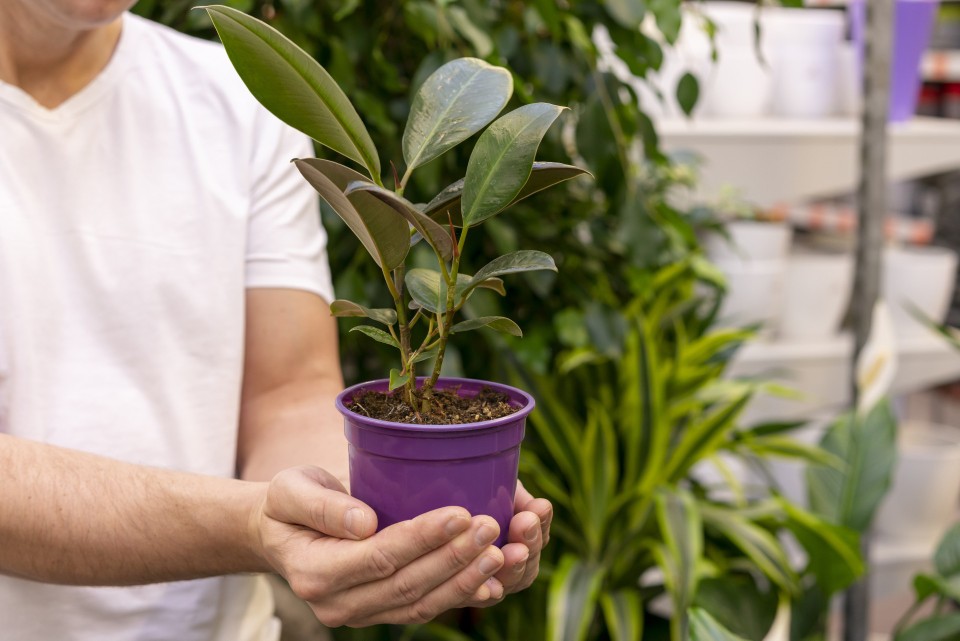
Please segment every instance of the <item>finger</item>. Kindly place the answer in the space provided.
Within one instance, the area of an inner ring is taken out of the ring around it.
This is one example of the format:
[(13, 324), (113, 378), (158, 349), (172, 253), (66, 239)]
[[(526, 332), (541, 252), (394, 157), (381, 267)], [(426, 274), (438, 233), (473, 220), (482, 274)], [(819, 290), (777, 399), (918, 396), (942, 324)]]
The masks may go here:
[(375, 617), (379, 622), (390, 623), (424, 623), (432, 620), (444, 612), (454, 608), (462, 607), (474, 601), (484, 603), (493, 599), (502, 598), (503, 592), (496, 582), (489, 582), (495, 569), (491, 572), (484, 561), (493, 560), (502, 563), (502, 553), (495, 547), (491, 546), (466, 568), (415, 602), (386, 612)]
[(544, 546), (550, 540), (550, 528), (553, 518), (553, 506), (548, 500), (534, 497), (530, 494), (519, 480), (515, 497), (515, 513), (526, 511), (534, 512), (540, 518), (541, 524), (541, 534)]
[(334, 476), (319, 468), (305, 466), (282, 471), (271, 481), (264, 506), (264, 514), (275, 520), (291, 524), (304, 526), (332, 537), (357, 540), (371, 536), (376, 531), (377, 517), (372, 508), (347, 494), (342, 485)]
[[(400, 568), (388, 579), (358, 586), (344, 594), (345, 600), (356, 605), (359, 610), (369, 613), (400, 607), (414, 603), (433, 590), (446, 582), (479, 559), (479, 568), (488, 578), (502, 567), (504, 555), (492, 545), (500, 532), (495, 520), (487, 516), (479, 516), (472, 519), (470, 527), (447, 544), (423, 556)], [(474, 589), (462, 596), (464, 601), (472, 597)]]
[(502, 549), (504, 557), (504, 565), (495, 577), (501, 584), (505, 591), (509, 593), (518, 588), (525, 576), (526, 565), (531, 555), (529, 548), (525, 544), (512, 542), (505, 545)]
[(501, 602), (506, 594), (504, 587), (496, 577), (492, 577), (485, 582), (475, 594), (473, 598), (464, 603), (461, 607), (476, 608), (486, 608), (497, 604)]
[(322, 560), (330, 575), (341, 577), (341, 582), (338, 587), (348, 588), (386, 579), (415, 560), (449, 543), (473, 525), (468, 511), (459, 507), (446, 507), (423, 514), (411, 520), (401, 522), (388, 527), (358, 545), (345, 541)]

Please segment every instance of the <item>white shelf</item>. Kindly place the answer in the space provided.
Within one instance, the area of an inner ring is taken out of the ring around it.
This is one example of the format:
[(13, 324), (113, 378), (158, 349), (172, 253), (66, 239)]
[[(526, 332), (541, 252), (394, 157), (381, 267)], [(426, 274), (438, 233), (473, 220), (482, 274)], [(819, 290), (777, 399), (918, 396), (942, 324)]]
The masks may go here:
[[(698, 196), (708, 200), (715, 199), (724, 187), (732, 186), (748, 201), (765, 208), (772, 208), (796, 201), (854, 191), (858, 179), (859, 121), (853, 118), (809, 120), (761, 118), (743, 119), (664, 120), (656, 123), (662, 147), (668, 151), (689, 150), (703, 159)], [(887, 175), (893, 180), (903, 180), (960, 167), (960, 121), (934, 118), (916, 118), (908, 122), (891, 124)]]
[[(744, 418), (744, 424), (770, 420), (799, 420), (829, 412), (842, 412), (848, 405), (850, 397), (850, 357), (853, 344), (851, 335), (843, 335), (829, 340), (818, 342), (756, 342), (748, 344), (737, 354), (729, 369), (729, 375), (737, 377), (760, 377), (780, 383), (801, 393), (804, 397), (798, 400), (764, 396), (753, 399)], [(890, 394), (899, 395), (928, 388), (960, 378), (960, 353), (938, 336), (931, 334), (903, 341), (898, 346), (898, 368)]]

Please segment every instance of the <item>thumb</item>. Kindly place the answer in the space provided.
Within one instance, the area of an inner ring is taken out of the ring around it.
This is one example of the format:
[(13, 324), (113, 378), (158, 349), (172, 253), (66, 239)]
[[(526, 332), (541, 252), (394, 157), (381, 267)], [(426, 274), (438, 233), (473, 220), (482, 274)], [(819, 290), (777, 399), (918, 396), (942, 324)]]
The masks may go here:
[(265, 515), (272, 519), (294, 525), (304, 526), (322, 534), (336, 538), (357, 540), (369, 537), (377, 530), (377, 518), (375, 512), (367, 505), (347, 494), (342, 484), (332, 475), (320, 468), (306, 466), (285, 470), (276, 475), (270, 483), (263, 511)]

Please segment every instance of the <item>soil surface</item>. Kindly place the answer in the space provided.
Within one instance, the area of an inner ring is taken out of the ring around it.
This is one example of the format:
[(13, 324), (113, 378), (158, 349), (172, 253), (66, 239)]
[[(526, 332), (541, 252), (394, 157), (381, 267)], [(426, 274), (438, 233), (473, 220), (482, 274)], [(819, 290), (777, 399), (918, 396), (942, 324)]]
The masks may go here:
[[(407, 404), (402, 388), (389, 393), (366, 390), (355, 396), (348, 406), (352, 411), (367, 417), (388, 421), (413, 424), (438, 425), (466, 424), (495, 419), (511, 415), (520, 409), (510, 405), (508, 395), (485, 387), (475, 396), (460, 397), (456, 388), (442, 390), (434, 390), (426, 411), (417, 412)], [(419, 389), (414, 395), (419, 408), (423, 408), (423, 399)]]

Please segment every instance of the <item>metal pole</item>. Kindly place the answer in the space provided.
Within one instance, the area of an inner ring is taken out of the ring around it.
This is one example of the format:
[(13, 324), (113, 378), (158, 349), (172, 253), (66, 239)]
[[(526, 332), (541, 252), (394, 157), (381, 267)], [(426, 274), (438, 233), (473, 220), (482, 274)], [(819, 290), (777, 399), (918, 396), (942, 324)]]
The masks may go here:
[[(883, 244), (883, 222), (887, 213), (886, 198), (886, 152), (891, 52), (892, 48), (894, 0), (865, 0), (866, 10), (862, 128), (860, 144), (861, 173), (858, 189), (858, 229), (853, 314), (855, 345), (852, 356), (851, 373), (852, 407), (857, 408), (856, 362), (870, 334), (873, 310), (878, 296), (881, 267), (881, 252)], [(847, 591), (844, 601), (844, 641), (866, 641), (869, 627), (869, 603), (870, 533), (866, 531), (860, 543), (867, 573)]]

